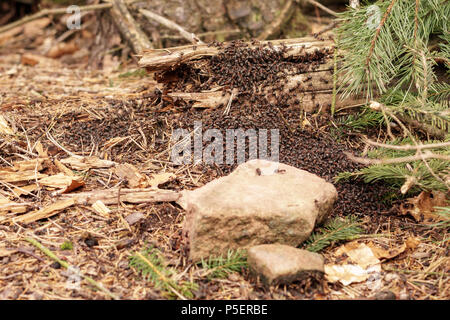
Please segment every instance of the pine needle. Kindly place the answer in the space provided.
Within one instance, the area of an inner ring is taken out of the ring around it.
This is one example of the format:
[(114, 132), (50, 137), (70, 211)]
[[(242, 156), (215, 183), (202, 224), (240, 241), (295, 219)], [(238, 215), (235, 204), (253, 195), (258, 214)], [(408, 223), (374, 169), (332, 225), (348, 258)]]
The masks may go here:
[(341, 241), (352, 240), (356, 238), (359, 234), (363, 232), (359, 222), (353, 217), (349, 217), (345, 219), (339, 218), (341, 217), (337, 217), (327, 222), (322, 228), (321, 228), (316, 232), (314, 232), (306, 242), (305, 245), (305, 249), (312, 252), (318, 252), (329, 246), (330, 244)]
[(201, 267), (208, 270), (202, 275), (208, 277), (208, 279), (217, 278), (225, 278), (231, 273), (236, 272), (240, 272), (243, 268), (247, 268), (247, 258), (243, 250), (229, 250), (226, 257), (221, 256), (217, 257), (210, 257), (206, 260), (202, 259), (201, 263)]

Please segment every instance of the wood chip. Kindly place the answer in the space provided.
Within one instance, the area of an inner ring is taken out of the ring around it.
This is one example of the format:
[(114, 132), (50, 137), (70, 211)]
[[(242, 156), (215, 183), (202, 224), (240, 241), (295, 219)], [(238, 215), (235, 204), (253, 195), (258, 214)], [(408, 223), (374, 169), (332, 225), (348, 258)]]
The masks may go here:
[(46, 177), (38, 181), (39, 184), (45, 186), (60, 189), (62, 189), (61, 193), (64, 193), (72, 191), (80, 187), (85, 185), (85, 183), (81, 177), (73, 176), (68, 176), (63, 173), (58, 173), (58, 174)]
[(31, 212), (12, 219), (16, 223), (23, 223), (27, 224), (41, 219), (48, 218), (55, 215), (61, 211), (75, 204), (75, 198), (71, 198), (69, 199), (59, 200), (52, 204), (39, 210)]
[(72, 168), (76, 170), (83, 170), (95, 168), (97, 169), (100, 168), (108, 168), (114, 166), (116, 163), (112, 161), (99, 159), (99, 158), (94, 156), (92, 157), (72, 157), (66, 158), (61, 160), (61, 163), (68, 165)]
[(141, 174), (137, 168), (131, 164), (125, 163), (126, 164), (121, 164), (117, 165), (114, 169), (114, 173), (120, 178), (126, 180), (131, 188), (145, 188), (149, 186), (148, 178), (145, 175)]
[(102, 216), (109, 217), (111, 210), (107, 207), (106, 206), (101, 200), (97, 200), (92, 206), (93, 210)]

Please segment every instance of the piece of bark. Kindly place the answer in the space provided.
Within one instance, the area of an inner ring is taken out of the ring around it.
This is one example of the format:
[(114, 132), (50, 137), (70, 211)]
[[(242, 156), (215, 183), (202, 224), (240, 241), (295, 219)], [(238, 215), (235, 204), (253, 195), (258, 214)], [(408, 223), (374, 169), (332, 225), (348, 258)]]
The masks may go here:
[(61, 160), (61, 163), (68, 165), (74, 169), (77, 170), (83, 170), (95, 168), (108, 168), (114, 166), (116, 163), (112, 161), (100, 159), (97, 157), (93, 156), (91, 157), (69, 157)]
[(32, 207), (32, 204), (30, 203), (24, 203), (8, 202), (10, 203), (2, 204), (0, 202), (0, 215), (8, 213), (22, 213), (27, 212), (30, 207)]
[[(183, 92), (174, 92), (166, 94), (170, 97), (182, 99), (186, 101), (196, 101), (193, 105), (194, 108), (215, 108), (221, 104), (226, 105), (230, 99), (231, 93), (222, 94), (224, 93), (221, 91), (211, 91), (207, 92), (195, 92), (191, 93)], [(232, 91), (236, 94), (239, 92), (236, 90)]]
[(124, 38), (128, 40), (133, 50), (137, 54), (141, 54), (144, 49), (148, 49), (152, 47), (151, 43), (148, 38), (130, 13), (126, 5), (123, 0), (113, 0), (113, 6), (111, 9), (111, 15), (115, 24)]
[(62, 195), (62, 199), (75, 199), (76, 204), (93, 204), (98, 200), (102, 201), (105, 205), (116, 204), (120, 201), (124, 202), (135, 203), (162, 202), (170, 202), (178, 200), (179, 196), (179, 193), (171, 190), (151, 189), (127, 189), (113, 188), (115, 189), (100, 190), (71, 194)]
[(19, 182), (34, 180), (44, 178), (48, 176), (46, 174), (42, 174), (35, 171), (29, 170), (25, 171), (19, 172), (14, 172), (0, 171), (0, 180), (4, 182), (12, 183)]

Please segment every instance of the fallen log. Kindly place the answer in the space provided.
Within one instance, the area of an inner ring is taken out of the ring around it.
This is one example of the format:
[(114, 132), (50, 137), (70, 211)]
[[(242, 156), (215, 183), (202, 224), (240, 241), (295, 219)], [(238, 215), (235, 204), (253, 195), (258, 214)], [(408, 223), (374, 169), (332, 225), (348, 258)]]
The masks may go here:
[[(179, 64), (190, 63), (196, 60), (217, 55), (222, 51), (221, 47), (205, 44), (200, 45), (190, 45), (161, 49), (154, 49), (144, 50), (138, 65), (150, 71), (158, 71), (178, 68)], [(301, 38), (265, 41), (249, 43), (249, 48), (256, 48), (262, 45), (266, 45), (271, 44), (271, 50), (280, 51), (284, 46), (288, 50), (285, 54), (286, 58), (291, 57), (295, 58), (303, 55), (307, 53), (311, 53), (317, 50), (334, 49), (334, 42), (330, 40), (322, 41), (309, 37), (305, 38)], [(227, 42), (222, 45), (227, 47)]]
[[(334, 52), (334, 42), (330, 40), (320, 40), (310, 37), (304, 38), (240, 43), (244, 51), (255, 50), (256, 55), (265, 54), (281, 56), (278, 65), (286, 65), (290, 68), (298, 62), (299, 70), (292, 72), (287, 69), (278, 71), (274, 82), (270, 83), (266, 81), (257, 84), (257, 88), (249, 93), (249, 90), (235, 87), (230, 83), (212, 83), (210, 90), (194, 91), (186, 87), (185, 91), (174, 90), (172, 86), (167, 86), (163, 91), (166, 98), (173, 99), (181, 99), (187, 102), (195, 102), (191, 105), (195, 108), (225, 108), (229, 103), (231, 96), (235, 97), (242, 94), (256, 94), (267, 99), (268, 103), (275, 103), (281, 99), (285, 103), (306, 112), (323, 111), (330, 110), (334, 98), (336, 102), (335, 108), (350, 105), (355, 105), (367, 102), (363, 95), (344, 98), (341, 94), (336, 92), (340, 85), (340, 78), (334, 76), (335, 65)], [(231, 47), (236, 46), (235, 42), (207, 45), (190, 45), (158, 50), (145, 50), (138, 64), (149, 72), (156, 72), (158, 82), (168, 83), (180, 80), (177, 76), (173, 77), (184, 64), (208, 79), (203, 82), (211, 81), (211, 70), (209, 62), (223, 55)], [(241, 61), (236, 61), (233, 66), (225, 66), (229, 68), (239, 68), (243, 66)], [(263, 72), (267, 72), (271, 65), (265, 65)], [(252, 64), (254, 59), (250, 59), (243, 64)], [(286, 71), (286, 76), (277, 76)]]

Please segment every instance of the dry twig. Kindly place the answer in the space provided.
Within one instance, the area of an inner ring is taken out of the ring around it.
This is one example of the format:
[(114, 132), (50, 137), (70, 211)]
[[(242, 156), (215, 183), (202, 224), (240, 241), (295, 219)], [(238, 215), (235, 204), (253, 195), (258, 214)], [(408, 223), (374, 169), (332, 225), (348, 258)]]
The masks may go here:
[(180, 26), (174, 22), (146, 9), (140, 9), (139, 12), (149, 19), (157, 22), (161, 24), (170, 29), (175, 30), (184, 38), (190, 42), (194, 44), (204, 44), (204, 42), (202, 41), (193, 33), (188, 32)]

